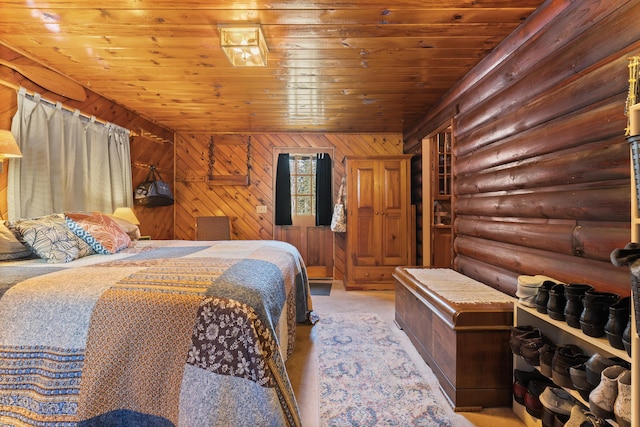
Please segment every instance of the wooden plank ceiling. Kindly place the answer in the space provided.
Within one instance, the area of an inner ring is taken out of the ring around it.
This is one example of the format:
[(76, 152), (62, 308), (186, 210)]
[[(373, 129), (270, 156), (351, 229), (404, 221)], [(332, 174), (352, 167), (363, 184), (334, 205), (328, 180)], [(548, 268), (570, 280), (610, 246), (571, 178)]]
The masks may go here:
[[(293, 0), (240, 2), (225, 0), (114, 0), (98, 3), (93, 0), (0, 0), (0, 42), (33, 60), (65, 75), (93, 91), (126, 107), (171, 130), (179, 132), (400, 132), (411, 127), (450, 88), (542, 4), (542, 0), (361, 0), (346, 2)], [(220, 49), (217, 24), (260, 23), (269, 49), (268, 66), (259, 68), (233, 68)]]

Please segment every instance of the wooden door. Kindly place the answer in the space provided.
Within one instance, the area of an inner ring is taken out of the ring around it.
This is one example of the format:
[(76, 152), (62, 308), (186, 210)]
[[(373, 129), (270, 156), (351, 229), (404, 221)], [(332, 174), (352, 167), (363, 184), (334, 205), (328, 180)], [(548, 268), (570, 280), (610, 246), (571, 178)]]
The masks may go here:
[(393, 289), (393, 279), (392, 274), (396, 266), (408, 265), (410, 257), (409, 230), (410, 201), (409, 184), (409, 156), (395, 156), (382, 158), (347, 158), (347, 276), (346, 289)]
[(407, 212), (409, 208), (409, 200), (407, 200), (407, 192), (408, 184), (407, 179), (408, 173), (407, 169), (408, 165), (406, 160), (393, 159), (381, 162), (378, 173), (379, 181), (379, 214), (381, 226), (380, 253), (380, 265), (407, 265), (407, 249), (409, 238), (407, 227)]
[(290, 226), (275, 226), (275, 240), (287, 242), (293, 245), (297, 248), (305, 262), (309, 278), (326, 278), (333, 277), (333, 234), (328, 226), (319, 227), (315, 226), (315, 216), (292, 216), (293, 224)]
[(430, 171), (429, 179), (423, 181), (423, 200), (428, 201), (423, 206), (430, 206), (429, 212), (425, 211), (423, 218), (423, 241), (429, 243), (424, 246), (424, 255), (423, 259), (424, 265), (441, 268), (451, 268), (453, 256), (453, 231), (452, 226), (453, 222), (452, 173), (452, 149), (453, 143), (452, 124), (450, 123), (424, 140), (423, 159), (423, 171)]
[(363, 160), (352, 163), (349, 169), (349, 178), (348, 189), (355, 192), (355, 197), (349, 199), (350, 203), (348, 207), (348, 233), (351, 233), (352, 249), (351, 253), (353, 264), (359, 266), (371, 266), (379, 264), (380, 234), (379, 230), (380, 214), (380, 207), (377, 195), (381, 189), (377, 177), (377, 162), (372, 160)]
[[(315, 226), (315, 215), (292, 212), (292, 226), (280, 226), (274, 225), (274, 239), (290, 243), (298, 249), (306, 265), (307, 273), (310, 278), (333, 278), (334, 256), (334, 235), (329, 226)], [(292, 156), (307, 158), (315, 158), (316, 153), (334, 154), (332, 149), (326, 149), (303, 147), (276, 147), (273, 152), (273, 165), (277, 164), (277, 158), (279, 153), (288, 153)], [(313, 175), (313, 169), (304, 169), (303, 175), (309, 179), (309, 174)], [(310, 184), (305, 190), (311, 191), (314, 186)], [(275, 188), (275, 172), (273, 178), (273, 188)], [(302, 195), (311, 195), (305, 191)], [(298, 172), (294, 172), (299, 174), (298, 178), (302, 175)]]

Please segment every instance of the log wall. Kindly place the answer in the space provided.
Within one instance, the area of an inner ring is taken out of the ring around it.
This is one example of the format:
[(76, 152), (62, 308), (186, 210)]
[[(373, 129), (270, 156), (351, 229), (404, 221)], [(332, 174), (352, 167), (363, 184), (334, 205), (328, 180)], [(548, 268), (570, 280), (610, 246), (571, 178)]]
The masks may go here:
[[(79, 109), (84, 115), (94, 115), (99, 121), (110, 122), (131, 130), (135, 134), (140, 135), (131, 138), (132, 178), (134, 185), (146, 180), (149, 164), (155, 164), (161, 172), (164, 180), (173, 182), (173, 133), (105, 98), (87, 90), (87, 99), (82, 102), (70, 100), (48, 91), (34, 84), (19, 74), (5, 67), (0, 67), (0, 79), (6, 83), (0, 83), (0, 129), (10, 129), (12, 119), (17, 109), (17, 97), (16, 90), (9, 86), (24, 87), (31, 93), (39, 93), (47, 100), (62, 102), (65, 107), (71, 109)], [(173, 237), (173, 208), (169, 206), (152, 208), (134, 207), (136, 215), (140, 221), (141, 234), (150, 236), (155, 239), (169, 239)], [(7, 219), (7, 172), (0, 174), (0, 218)], [(26, 65), (37, 65), (7, 47), (0, 45), (0, 58)], [(5, 171), (10, 167), (9, 163), (5, 161)]]
[[(350, 155), (378, 155), (401, 154), (403, 149), (402, 134), (330, 134), (310, 133), (185, 134), (179, 133), (176, 138), (175, 227), (175, 239), (195, 239), (195, 217), (203, 215), (225, 215), (231, 218), (233, 239), (273, 239), (274, 200), (273, 179), (275, 168), (273, 161), (273, 150), (277, 147), (290, 147), (294, 153), (296, 147), (311, 148), (334, 148), (334, 201), (337, 196), (340, 182), (345, 173), (344, 158)], [(346, 239), (344, 233), (335, 233), (334, 277), (339, 279), (344, 276)], [(244, 153), (248, 153), (248, 185), (225, 185), (224, 180), (231, 176), (241, 176), (247, 172), (247, 159)], [(213, 178), (208, 179), (211, 160), (208, 146), (213, 140)], [(267, 213), (256, 213), (257, 205), (267, 206)], [(238, 144), (246, 144), (249, 148), (244, 150), (236, 148)]]
[(626, 295), (630, 293), (629, 270), (612, 266), (609, 257), (612, 250), (630, 242), (630, 186), (629, 147), (624, 136), (626, 121), (624, 108), (628, 86), (628, 57), (640, 53), (640, 3), (617, 0), (604, 2), (586, 0), (578, 2), (547, 2), (473, 70), (430, 111), (421, 122), (405, 134), (405, 151), (415, 150), (423, 137), (454, 116), (454, 157), (453, 161), (455, 210), (454, 269), (513, 295), (517, 286), (517, 275), (543, 274), (568, 283), (590, 283), (600, 290)]

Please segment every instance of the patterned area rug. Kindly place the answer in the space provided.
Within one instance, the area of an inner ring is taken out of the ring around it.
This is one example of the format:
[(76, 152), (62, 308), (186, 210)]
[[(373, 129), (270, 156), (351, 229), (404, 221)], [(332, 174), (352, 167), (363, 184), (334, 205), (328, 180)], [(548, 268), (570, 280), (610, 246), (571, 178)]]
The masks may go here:
[(438, 404), (433, 393), (439, 393), (437, 382), (429, 385), (401, 345), (398, 339), (377, 314), (344, 314), (321, 318), (316, 326), (319, 346), (318, 354), (320, 390), (320, 426), (327, 426), (453, 426), (446, 411)]

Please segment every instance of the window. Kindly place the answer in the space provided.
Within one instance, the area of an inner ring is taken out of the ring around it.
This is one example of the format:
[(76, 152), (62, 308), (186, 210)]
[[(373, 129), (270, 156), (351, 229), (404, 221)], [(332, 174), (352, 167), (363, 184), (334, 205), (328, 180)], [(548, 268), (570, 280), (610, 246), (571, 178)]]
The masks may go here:
[(309, 215), (313, 216), (316, 212), (316, 196), (315, 192), (316, 186), (316, 160), (315, 156), (291, 154), (289, 158), (291, 191), (291, 203), (292, 215), (296, 216)]
[(277, 163), (274, 184), (275, 214), (274, 218), (276, 226), (294, 225), (293, 217), (297, 217), (300, 221), (304, 222), (314, 218), (316, 226), (330, 226), (333, 207), (332, 182), (332, 158), (326, 150), (320, 150), (300, 148), (298, 153), (287, 153), (282, 149), (274, 149), (274, 162)]

